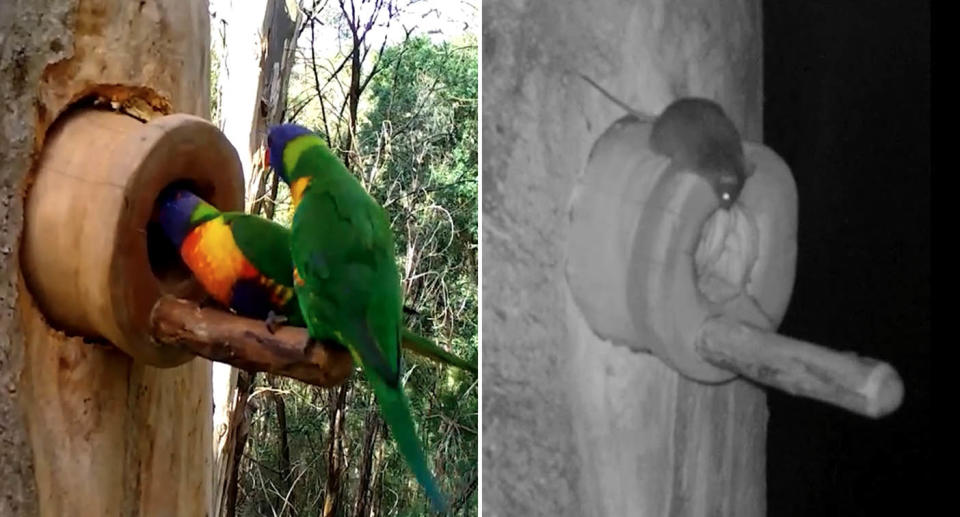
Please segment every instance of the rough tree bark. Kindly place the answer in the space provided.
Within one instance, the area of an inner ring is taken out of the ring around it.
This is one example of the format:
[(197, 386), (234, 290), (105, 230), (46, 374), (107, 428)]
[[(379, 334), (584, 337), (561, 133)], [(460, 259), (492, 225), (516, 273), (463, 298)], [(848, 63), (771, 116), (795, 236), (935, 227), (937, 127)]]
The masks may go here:
[(323, 517), (331, 517), (340, 515), (340, 509), (342, 502), (341, 492), (342, 484), (342, 476), (344, 469), (343, 438), (346, 400), (350, 382), (348, 381), (335, 391), (329, 391), (329, 398), (330, 430), (327, 437), (327, 471), (324, 490)]
[(655, 114), (680, 94), (717, 98), (748, 140), (761, 140), (761, 20), (758, 0), (722, 2), (645, 0), (591, 2), (528, 0), (518, 2), (483, 2), (483, 162), (484, 303), (483, 478), (485, 511), (497, 515), (718, 515), (755, 516), (764, 515), (764, 452), (767, 412), (763, 391), (741, 380), (713, 387), (686, 380), (654, 356), (634, 352), (598, 339), (584, 321), (567, 289), (565, 271), (571, 194), (597, 137), (625, 113), (576, 75), (587, 74), (639, 110)]
[(376, 408), (375, 398), (371, 396), (370, 404), (373, 409), (369, 410), (365, 418), (364, 427), (364, 435), (360, 471), (357, 488), (357, 496), (354, 508), (354, 517), (363, 517), (368, 514), (372, 489), (371, 481), (373, 477), (373, 466), (375, 453), (378, 443), (379, 431), (383, 423)]
[(94, 344), (49, 328), (20, 277), (19, 242), (23, 224), (23, 201), (31, 168), (51, 124), (70, 104), (87, 97), (105, 97), (124, 110), (147, 118), (176, 111), (207, 117), (209, 109), (209, 21), (205, 0), (158, 0), (134, 2), (119, 0), (49, 0), (40, 2), (17, 1), (0, 3), (0, 142), (0, 248), (0, 388), (0, 515), (66, 515), (80, 510), (91, 515), (172, 515), (210, 512), (210, 362), (197, 358), (177, 368), (161, 370), (137, 363), (110, 346)]
[(230, 434), (233, 447), (229, 452), (230, 459), (222, 463), (230, 468), (225, 475), (225, 482), (218, 487), (224, 490), (222, 504), (217, 507), (217, 515), (225, 517), (235, 517), (238, 499), (238, 489), (239, 467), (244, 451), (248, 436), (250, 419), (249, 400), (256, 374), (245, 371), (239, 371), (237, 376), (234, 405), (232, 415), (230, 419)]
[[(301, 11), (289, 2), (284, 0), (268, 0), (262, 31), (266, 44), (262, 58), (259, 88), (256, 98), (257, 107), (254, 116), (251, 135), (251, 144), (252, 152), (261, 159), (256, 161), (254, 172), (257, 184), (250, 211), (255, 214), (262, 213), (271, 220), (274, 216), (279, 177), (265, 170), (262, 155), (268, 127), (283, 122), (286, 113), (287, 101), (287, 88), (296, 50), (296, 40), (302, 20)], [(270, 187), (267, 193), (268, 182)]]
[[(378, 441), (375, 453), (374, 462), (372, 467), (373, 471), (373, 478), (371, 482), (371, 501), (369, 505), (369, 517), (375, 517), (381, 514), (381, 510), (383, 498), (383, 485), (382, 478), (384, 470), (383, 465), (383, 456), (386, 440), (382, 439)], [(378, 433), (382, 436), (386, 436), (387, 430), (386, 423), (381, 421)]]
[(273, 507), (282, 509), (278, 512), (283, 515), (286, 505), (289, 509), (290, 515), (296, 515), (298, 507), (295, 502), (294, 493), (289, 490), (292, 482), (290, 460), (290, 450), (288, 440), (288, 430), (286, 418), (286, 406), (282, 396), (278, 392), (278, 383), (276, 377), (267, 374), (266, 379), (267, 384), (271, 389), (269, 396), (274, 405), (277, 419), (277, 438), (278, 456), (277, 471), (280, 479), (277, 487), (278, 495)]

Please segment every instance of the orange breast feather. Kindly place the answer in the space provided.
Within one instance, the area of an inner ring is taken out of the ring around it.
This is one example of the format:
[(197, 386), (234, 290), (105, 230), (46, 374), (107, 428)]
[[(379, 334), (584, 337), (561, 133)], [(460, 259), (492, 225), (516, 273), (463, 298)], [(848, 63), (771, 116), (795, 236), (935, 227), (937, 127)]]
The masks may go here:
[(254, 278), (258, 277), (259, 273), (244, 256), (234, 241), (231, 229), (219, 217), (198, 226), (185, 238), (181, 247), (181, 256), (186, 264), (194, 273), (200, 283), (216, 300), (225, 305), (230, 305), (233, 287), (239, 279)]

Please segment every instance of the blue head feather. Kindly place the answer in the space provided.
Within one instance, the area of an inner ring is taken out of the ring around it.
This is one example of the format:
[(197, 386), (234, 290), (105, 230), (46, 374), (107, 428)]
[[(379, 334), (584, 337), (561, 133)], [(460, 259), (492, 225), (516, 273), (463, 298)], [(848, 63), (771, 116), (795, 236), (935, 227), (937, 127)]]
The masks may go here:
[(164, 232), (178, 249), (187, 235), (194, 228), (190, 221), (196, 207), (203, 201), (191, 192), (177, 189), (162, 193), (157, 204), (157, 209), (153, 219), (160, 224)]
[(312, 134), (312, 132), (306, 128), (295, 124), (281, 124), (270, 128), (268, 135), (269, 164), (283, 180), (285, 182), (289, 183), (288, 171), (286, 171), (283, 161), (283, 151), (288, 142), (297, 137), (308, 134)]

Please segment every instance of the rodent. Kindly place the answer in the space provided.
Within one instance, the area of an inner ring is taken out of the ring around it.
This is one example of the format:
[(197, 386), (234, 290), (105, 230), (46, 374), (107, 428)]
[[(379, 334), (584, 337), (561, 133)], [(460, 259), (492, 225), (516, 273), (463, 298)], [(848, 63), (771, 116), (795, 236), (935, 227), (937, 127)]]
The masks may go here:
[(723, 208), (728, 209), (735, 203), (748, 177), (753, 173), (752, 166), (748, 167), (743, 152), (740, 134), (720, 105), (708, 98), (684, 97), (673, 102), (658, 116), (654, 117), (640, 112), (615, 97), (593, 80), (581, 73), (580, 76), (609, 99), (632, 115), (643, 121), (653, 123), (649, 143), (652, 150), (671, 159), (675, 166), (695, 172), (711, 184)]

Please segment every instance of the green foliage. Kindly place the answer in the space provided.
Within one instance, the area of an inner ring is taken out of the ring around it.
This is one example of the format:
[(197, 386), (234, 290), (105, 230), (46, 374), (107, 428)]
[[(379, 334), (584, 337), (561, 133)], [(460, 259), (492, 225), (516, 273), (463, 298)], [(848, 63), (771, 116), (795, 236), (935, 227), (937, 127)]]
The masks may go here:
[[(361, 117), (353, 146), (351, 168), (388, 212), (396, 238), (398, 261), (403, 277), (406, 304), (420, 313), (406, 318), (408, 326), (473, 362), (478, 358), (478, 206), (477, 44), (473, 36), (455, 42), (435, 44), (421, 37), (385, 49), (377, 58), (381, 66), (361, 100)], [(241, 470), (238, 515), (321, 515), (327, 488), (328, 456), (337, 389), (324, 390), (281, 379), (273, 379), (271, 388), (260, 374), (254, 394), (250, 436)], [(477, 516), (478, 384), (473, 374), (437, 365), (406, 353), (406, 388), (418, 429), (440, 487), (461, 515)], [(350, 381), (343, 414), (342, 457), (344, 462), (339, 515), (355, 515), (367, 434), (374, 428), (379, 432), (373, 448), (371, 495), (377, 515), (428, 515), (429, 503), (391, 440), (387, 438), (370, 390), (357, 371)], [(296, 106), (315, 84), (309, 60), (296, 66), (291, 81), (289, 106)], [(276, 404), (272, 392), (281, 396), (286, 420), (290, 475), (284, 478)], [(327, 124), (337, 148), (347, 129), (327, 102)], [(320, 129), (319, 102), (314, 102), (295, 121)], [(281, 222), (289, 217), (289, 212), (279, 208), (276, 215)], [(327, 88), (341, 92), (335, 80)], [(288, 192), (282, 189), (279, 201), (281, 206)]]

